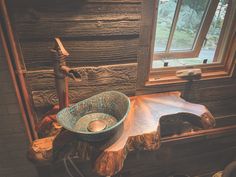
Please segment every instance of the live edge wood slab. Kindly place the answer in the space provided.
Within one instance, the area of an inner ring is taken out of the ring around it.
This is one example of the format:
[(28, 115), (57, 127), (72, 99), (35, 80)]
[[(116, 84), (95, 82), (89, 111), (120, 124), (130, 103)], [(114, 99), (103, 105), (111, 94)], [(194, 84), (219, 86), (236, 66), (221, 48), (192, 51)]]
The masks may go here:
[[(180, 97), (180, 92), (169, 92), (167, 93), (162, 93), (130, 97), (131, 103), (131, 107), (128, 116), (124, 122), (123, 129), (119, 132), (119, 136), (113, 138), (107, 142), (93, 144), (79, 141), (74, 134), (64, 130), (61, 131), (55, 135), (34, 141), (29, 152), (30, 159), (34, 160), (34, 162), (41, 163), (41, 162), (54, 163), (63, 159), (66, 155), (70, 154), (70, 157), (76, 156), (83, 160), (89, 160), (93, 161), (95, 172), (102, 176), (112, 176), (121, 170), (123, 166), (123, 163), (128, 153), (134, 150), (147, 150), (149, 151), (158, 149), (160, 145), (160, 141), (161, 137), (160, 132), (161, 120), (168, 118), (182, 117), (186, 120), (205, 129), (209, 129), (215, 127), (215, 119), (205, 106), (197, 104), (194, 104), (187, 102)], [(54, 117), (55, 117), (55, 113), (48, 116)], [(55, 121), (54, 118), (51, 119)]]

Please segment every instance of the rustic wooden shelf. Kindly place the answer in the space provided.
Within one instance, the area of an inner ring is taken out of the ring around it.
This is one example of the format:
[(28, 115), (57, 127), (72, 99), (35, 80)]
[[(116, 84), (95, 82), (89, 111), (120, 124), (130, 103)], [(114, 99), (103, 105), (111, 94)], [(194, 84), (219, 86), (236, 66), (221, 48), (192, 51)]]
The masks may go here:
[(70, 156), (76, 155), (80, 157), (81, 160), (93, 160), (95, 172), (102, 176), (112, 176), (121, 170), (123, 166), (123, 163), (128, 153), (134, 150), (147, 150), (149, 151), (158, 149), (160, 145), (160, 121), (167, 118), (183, 117), (187, 117), (188, 121), (205, 129), (213, 128), (215, 124), (215, 119), (205, 106), (202, 105), (189, 103), (182, 99), (179, 92), (170, 92), (168, 93), (163, 93), (131, 97), (131, 108), (123, 126), (123, 129), (118, 136), (113, 138), (107, 142), (105, 142), (94, 144), (78, 141), (75, 135), (67, 131), (63, 130), (56, 136), (46, 138), (37, 140), (34, 142), (29, 153), (31, 158), (36, 162), (41, 162), (46, 163), (51, 162), (52, 159), (60, 161), (66, 155), (70, 154)]

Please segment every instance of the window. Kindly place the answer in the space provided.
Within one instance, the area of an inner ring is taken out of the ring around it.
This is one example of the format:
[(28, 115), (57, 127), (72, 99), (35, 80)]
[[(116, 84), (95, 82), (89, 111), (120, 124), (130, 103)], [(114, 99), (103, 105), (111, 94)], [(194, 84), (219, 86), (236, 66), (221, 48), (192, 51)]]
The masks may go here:
[[(147, 66), (145, 82), (155, 82), (158, 84), (178, 81), (183, 82), (175, 76), (177, 70), (189, 68), (201, 68), (203, 78), (209, 78), (225, 76), (229, 76), (233, 65), (234, 56), (230, 55), (229, 51), (232, 47), (234, 43), (235, 31), (236, 1), (232, 0), (153, 0), (150, 2), (144, 2), (144, 6), (142, 24), (142, 28), (146, 27), (145, 31), (151, 32), (147, 41), (149, 42), (147, 50), (148, 52), (148, 58), (143, 64)], [(151, 12), (146, 12), (148, 8), (151, 9)], [(141, 29), (141, 35), (143, 35)]]

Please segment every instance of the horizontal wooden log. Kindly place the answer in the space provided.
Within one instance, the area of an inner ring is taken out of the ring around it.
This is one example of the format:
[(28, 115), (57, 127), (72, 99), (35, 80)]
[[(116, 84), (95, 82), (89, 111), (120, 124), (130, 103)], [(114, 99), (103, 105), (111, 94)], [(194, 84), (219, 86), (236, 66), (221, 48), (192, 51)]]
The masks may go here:
[(69, 4), (67, 0), (56, 0), (52, 1), (42, 0), (41, 1), (35, 0), (21, 0), (20, 2), (16, 0), (8, 0), (8, 4), (13, 5), (17, 8), (18, 7), (24, 8), (31, 5), (43, 5), (43, 4), (48, 6), (49, 5), (56, 5), (60, 4), (66, 6), (75, 5), (72, 3), (104, 3), (121, 4), (138, 4), (142, 3), (142, 0), (83, 0), (71, 1)]
[[(89, 87), (109, 85), (113, 86), (117, 84), (128, 83), (134, 83), (136, 80), (136, 72), (137, 64), (135, 63), (130, 63), (132, 64), (112, 65), (96, 67), (83, 67), (73, 68), (80, 73), (80, 74), (82, 78), (82, 82), (75, 82), (75, 81), (71, 79), (67, 80), (69, 81), (69, 87), (72, 88), (85, 87)], [(32, 91), (36, 91), (45, 90), (55, 89), (55, 77), (53, 71), (54, 70), (40, 70), (38, 71), (29, 71), (25, 73), (26, 79)]]
[(115, 3), (93, 3), (85, 1), (73, 1), (69, 3), (63, 1), (59, 3), (47, 3), (46, 5), (41, 2), (39, 4), (32, 1), (29, 2), (28, 5), (20, 8), (18, 5), (13, 4), (9, 5), (12, 14), (14, 18), (14, 25), (19, 38), (21, 39), (50, 38), (53, 36), (68, 37), (88, 36), (125, 35), (139, 35), (139, 22), (141, 17), (140, 12), (141, 8), (141, 4), (139, 3), (134, 4), (124, 3), (119, 4)]
[(228, 85), (220, 85), (208, 87), (203, 88), (196, 90), (195, 91), (195, 100), (198, 101), (214, 101), (226, 99), (229, 99), (233, 97), (236, 97), (236, 84), (232, 84)]
[[(67, 60), (68, 65), (73, 66), (95, 66), (103, 64), (128, 63), (137, 62), (138, 39), (134, 38), (130, 39), (105, 40), (79, 41), (81, 40), (68, 41), (64, 40), (63, 44), (70, 54), (69, 58)], [(31, 41), (32, 42), (22, 42), (21, 44), (24, 60), (27, 70), (51, 69), (53, 60), (50, 51), (53, 45), (53, 42)]]
[[(116, 65), (112, 65), (97, 67), (86, 67), (76, 68), (82, 76), (82, 82), (75, 82), (69, 79), (70, 80), (69, 85), (70, 98), (71, 102), (77, 102), (81, 100), (89, 97), (95, 94), (103, 91), (114, 90), (120, 91), (128, 95), (135, 95), (136, 77), (136, 72), (137, 66), (136, 62), (131, 64)], [(26, 73), (26, 79), (28, 84), (31, 89), (34, 102), (36, 107), (45, 107), (57, 104), (58, 102), (56, 95), (54, 82), (54, 76), (52, 70), (42, 70), (40, 71), (32, 71)]]
[(98, 2), (101, 3), (99, 2), (112, 3), (132, 3), (130, 4), (136, 3), (140, 3), (143, 1), (141, 0), (86, 0), (89, 2), (94, 2), (94, 3)]
[(124, 16), (116, 21), (107, 21), (102, 20), (92, 21), (91, 22), (87, 21), (83, 22), (83, 21), (55, 21), (37, 22), (36, 24), (28, 23), (19, 23), (15, 24), (18, 36), (21, 42), (25, 40), (34, 40), (39, 39), (43, 40), (50, 39), (56, 36), (63, 38), (77, 38), (82, 37), (86, 38), (91, 37), (95, 38), (99, 36), (104, 36), (102, 37), (111, 36), (123, 36), (121, 35), (127, 36), (132, 35), (138, 38), (139, 32), (139, 21), (135, 20), (127, 20)]
[(27, 70), (48, 69), (52, 67), (51, 57), (49, 51), (52, 45), (50, 42), (53, 37), (61, 37), (65, 41), (65, 45), (70, 53), (72, 59), (68, 62), (73, 66), (81, 65), (83, 66), (87, 65), (92, 66), (104, 64), (129, 63), (137, 61), (137, 54), (139, 31), (139, 22), (141, 17), (140, 13), (141, 9), (141, 1), (117, 0), (89, 1), (81, 0), (68, 2), (64, 0), (56, 0), (55, 2), (41, 1), (34, 1), (24, 0), (19, 3), (15, 0), (10, 0), (8, 3), (8, 7), (12, 17), (12, 24), (19, 40), (25, 64)]
[(218, 117), (222, 117), (232, 115), (236, 115), (236, 108), (235, 110), (236, 106), (236, 97), (233, 97), (229, 99), (221, 99), (214, 101), (201, 102), (201, 104), (202, 104), (208, 107), (208, 109), (212, 112), (214, 116)]
[[(131, 82), (130, 84), (122, 84), (122, 86), (103, 86), (85, 87), (81, 87), (70, 89), (69, 90), (69, 97), (70, 103), (75, 103), (82, 100), (99, 93), (105, 91), (109, 91), (113, 90), (122, 92), (128, 95), (131, 95), (135, 93), (134, 85), (133, 87)], [(35, 107), (37, 108), (39, 107), (43, 108), (50, 107), (56, 104), (58, 104), (58, 101), (57, 96), (55, 90), (43, 90), (41, 91), (32, 91), (33, 98)]]
[(123, 4), (119, 5), (115, 4), (103, 4), (105, 3), (97, 4), (88, 4), (88, 3), (80, 5), (78, 0), (76, 5), (72, 5), (67, 6), (64, 4), (55, 4), (44, 6), (40, 5), (32, 4), (32, 6), (22, 8), (16, 7), (18, 8), (13, 8), (10, 6), (11, 11), (14, 18), (15, 22), (20, 23), (24, 23), (31, 22), (33, 26), (40, 22), (55, 22), (75, 21), (79, 22), (79, 21), (83, 22), (96, 21), (108, 21), (129, 20), (131, 21), (140, 20), (141, 17), (139, 13), (140, 13), (141, 5)]

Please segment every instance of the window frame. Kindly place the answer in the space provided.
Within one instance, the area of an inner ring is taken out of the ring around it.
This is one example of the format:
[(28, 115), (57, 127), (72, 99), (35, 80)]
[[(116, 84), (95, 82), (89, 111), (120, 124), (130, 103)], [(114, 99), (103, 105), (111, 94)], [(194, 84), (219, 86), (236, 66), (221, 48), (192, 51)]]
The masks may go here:
[[(173, 19), (168, 38), (165, 51), (162, 51), (154, 52), (153, 56), (153, 60), (159, 60), (165, 58), (172, 58), (176, 59), (181, 58), (181, 59), (188, 58), (193, 58), (198, 56), (200, 52), (206, 36), (211, 24), (211, 22), (213, 18), (219, 2), (219, 0), (209, 0), (209, 1), (202, 17), (199, 28), (196, 35), (191, 49), (181, 50), (171, 50), (171, 45), (173, 41), (174, 34), (176, 30), (176, 26), (178, 21), (179, 13), (180, 15), (180, 10), (182, 6), (183, 0), (178, 0), (176, 6)], [(155, 12), (153, 21), (154, 25), (153, 33), (154, 39), (155, 39), (158, 14), (158, 7), (159, 1), (156, 1), (155, 5), (156, 10)]]
[(143, 0), (143, 5), (141, 21), (140, 30), (140, 48), (138, 58), (138, 65), (137, 90), (144, 90), (149, 87), (174, 84), (189, 82), (186, 80), (184, 80), (175, 76), (175, 74), (178, 69), (195, 68), (200, 68), (202, 71), (202, 76), (201, 80), (215, 79), (224, 78), (231, 78), (234, 72), (235, 62), (236, 37), (236, 24), (232, 22), (236, 21), (236, 1), (229, 0), (228, 10), (226, 11), (227, 25), (223, 24), (223, 27), (221, 33), (228, 34), (227, 39), (224, 35), (220, 35), (218, 46), (220, 46), (224, 52), (218, 53), (222, 58), (221, 62), (202, 65), (198, 65), (179, 67), (171, 67), (152, 69), (152, 65), (154, 49), (154, 40), (156, 21), (157, 5), (159, 0), (153, 0), (147, 1)]

